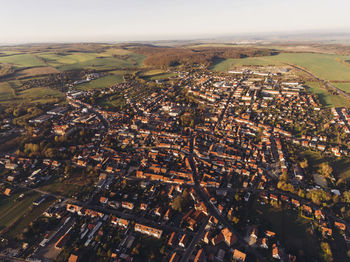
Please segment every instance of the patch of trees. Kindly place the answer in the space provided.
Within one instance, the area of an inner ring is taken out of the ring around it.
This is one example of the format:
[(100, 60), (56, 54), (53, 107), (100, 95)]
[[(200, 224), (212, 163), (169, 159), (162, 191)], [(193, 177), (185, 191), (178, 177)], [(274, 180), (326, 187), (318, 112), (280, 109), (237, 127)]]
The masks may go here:
[(190, 65), (201, 64), (207, 66), (211, 64), (216, 60), (230, 58), (240, 58), (260, 56), (266, 56), (279, 54), (276, 51), (269, 49), (250, 48), (236, 47), (216, 47), (196, 48), (192, 49), (188, 48), (181, 48), (159, 47), (144, 46), (135, 49), (135, 52), (148, 56), (147, 57), (144, 62), (144, 63), (149, 66), (164, 68), (181, 65)]

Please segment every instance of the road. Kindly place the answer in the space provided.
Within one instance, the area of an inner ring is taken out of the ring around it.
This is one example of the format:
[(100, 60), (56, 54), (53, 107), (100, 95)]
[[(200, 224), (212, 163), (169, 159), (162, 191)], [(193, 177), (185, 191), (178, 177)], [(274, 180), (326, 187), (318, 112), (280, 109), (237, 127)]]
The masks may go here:
[(195, 164), (193, 158), (193, 137), (192, 137), (190, 145), (190, 154), (188, 157), (191, 167), (195, 184), (194, 188), (199, 197), (200, 197), (205, 204), (209, 213), (217, 219), (222, 224), (226, 227), (234, 234), (235, 234), (238, 240), (238, 243), (244, 246), (245, 250), (252, 254), (262, 262), (267, 260), (255, 249), (249, 246), (248, 244), (242, 236), (235, 230), (231, 224), (218, 210), (214, 205), (209, 202), (209, 198), (208, 197), (204, 192), (201, 186), (200, 186), (198, 178)]
[(190, 244), (186, 250), (180, 261), (181, 262), (187, 262), (192, 254), (196, 244), (202, 238), (203, 234), (204, 231), (207, 224), (209, 220), (209, 219), (208, 215), (207, 217), (201, 226), (197, 233), (193, 238)]

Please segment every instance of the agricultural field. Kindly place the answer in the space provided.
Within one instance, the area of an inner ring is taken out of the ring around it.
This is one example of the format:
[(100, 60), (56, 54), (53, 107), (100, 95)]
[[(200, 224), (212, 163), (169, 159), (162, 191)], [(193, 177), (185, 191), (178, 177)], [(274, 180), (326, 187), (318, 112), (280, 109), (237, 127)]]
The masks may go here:
[(346, 65), (343, 61), (350, 58), (350, 57), (346, 56), (342, 56), (327, 54), (303, 53), (281, 53), (275, 56), (256, 57), (240, 59), (230, 59), (224, 60), (214, 64), (211, 69), (215, 71), (220, 71), (229, 69), (231, 66), (258, 65), (278, 65), (288, 63), (297, 65), (307, 69), (312, 72), (319, 77), (326, 80), (333, 81), (350, 81), (350, 66)]
[(143, 78), (149, 80), (160, 80), (169, 78), (176, 75), (175, 74), (175, 73), (164, 71), (166, 70), (154, 69), (142, 73), (141, 76)]
[(0, 56), (0, 64), (11, 64), (19, 68), (28, 67), (35, 67), (46, 66), (44, 62), (36, 56), (33, 54), (14, 54), (16, 55)]
[(350, 80), (349, 83), (332, 83), (332, 85), (348, 93), (350, 93)]
[(132, 53), (127, 50), (121, 49), (107, 49), (107, 51), (101, 53), (79, 52), (75, 52), (45, 53), (47, 52), (38, 54), (49, 66), (56, 68), (62, 71), (78, 69), (86, 69), (107, 70), (121, 68), (125, 68), (138, 67), (142, 66), (143, 61), (145, 57), (142, 55)]
[(76, 88), (80, 90), (100, 89), (106, 88), (115, 84), (123, 82), (123, 75), (124, 75), (126, 71), (115, 71), (117, 72), (113, 72), (113, 74), (105, 76), (102, 77), (91, 81), (90, 82), (78, 85)]
[(40, 87), (23, 90), (16, 94), (14, 90), (11, 86), (9, 82), (0, 82), (0, 105), (26, 104), (41, 103), (47, 103), (56, 102), (63, 97), (63, 93), (57, 90), (53, 89)]
[(4, 102), (2, 101), (8, 101), (6, 100), (11, 99), (15, 97), (15, 93), (11, 86), (8, 82), (0, 82), (0, 103)]

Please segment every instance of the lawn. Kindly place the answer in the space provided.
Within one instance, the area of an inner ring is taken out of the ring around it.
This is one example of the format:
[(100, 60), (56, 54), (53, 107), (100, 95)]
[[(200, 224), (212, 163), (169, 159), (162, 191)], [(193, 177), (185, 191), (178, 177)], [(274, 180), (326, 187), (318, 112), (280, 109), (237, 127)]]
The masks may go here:
[(254, 65), (277, 65), (285, 63), (293, 64), (298, 65), (307, 69), (312, 72), (316, 75), (323, 79), (333, 81), (331, 80), (344, 81), (350, 81), (350, 66), (344, 63), (344, 60), (349, 59), (349, 56), (343, 56), (327, 54), (307, 53), (281, 53), (275, 56), (254, 57), (241, 59), (229, 59), (223, 60), (213, 64), (214, 65), (210, 68), (215, 71), (223, 71), (228, 70), (231, 66)]
[(120, 73), (116, 72), (114, 74), (105, 76), (91, 81), (87, 83), (82, 84), (77, 86), (77, 89), (81, 90), (100, 89), (106, 88), (115, 84), (123, 82), (123, 75), (124, 75), (123, 71), (118, 72)]
[(329, 93), (326, 89), (321, 87), (319, 82), (308, 82), (305, 84), (309, 87), (306, 90), (309, 92), (317, 95), (319, 99), (323, 106), (328, 107), (349, 107), (350, 105), (349, 101), (344, 97), (341, 95), (333, 95)]
[(21, 54), (17, 55), (1, 56), (0, 57), (0, 63), (6, 63), (15, 65), (19, 67), (34, 67), (45, 66), (45, 63), (35, 56), (36, 55), (30, 54)]

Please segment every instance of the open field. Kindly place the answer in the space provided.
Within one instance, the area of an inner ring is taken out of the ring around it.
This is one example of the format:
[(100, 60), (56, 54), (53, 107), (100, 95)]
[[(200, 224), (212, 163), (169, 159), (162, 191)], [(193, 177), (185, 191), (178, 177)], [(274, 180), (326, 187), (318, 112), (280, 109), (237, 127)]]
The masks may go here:
[(349, 107), (350, 105), (348, 100), (344, 97), (340, 95), (333, 95), (329, 93), (326, 89), (321, 87), (319, 82), (307, 82), (306, 85), (308, 86), (307, 91), (317, 95), (319, 99), (323, 106), (328, 107)]
[(62, 195), (60, 196), (70, 197), (74, 195), (76, 193), (80, 191), (81, 187), (82, 186), (77, 185), (77, 184), (60, 182), (57, 180), (53, 180), (55, 181), (52, 181), (48, 184), (41, 187), (40, 188), (41, 190), (55, 194)]
[(52, 205), (55, 200), (55, 199), (51, 197), (51, 198), (46, 200), (41, 204), (38, 207), (28, 208), (26, 213), (21, 218), (17, 220), (17, 223), (10, 228), (6, 234), (6, 237), (11, 238), (18, 238), (25, 228), (29, 226), (30, 222), (31, 223), (43, 215), (43, 213), (48, 207)]
[(14, 91), (9, 82), (0, 82), (0, 105), (5, 105), (22, 104), (45, 103), (57, 102), (57, 99), (63, 98), (63, 93), (57, 90), (48, 88), (41, 87), (28, 89), (20, 92), (16, 95)]
[(82, 90), (99, 89), (106, 88), (115, 84), (123, 82), (123, 75), (124, 75), (123, 71), (119, 71), (121, 72), (116, 72), (113, 74), (102, 77), (91, 81), (87, 83), (81, 84), (76, 87), (77, 89)]
[(32, 67), (45, 66), (45, 63), (35, 56), (36, 55), (30, 54), (21, 54), (17, 55), (12, 55), (4, 56), (0, 56), (0, 63), (3, 63), (12, 64), (18, 67)]
[(350, 57), (346, 56), (342, 56), (326, 54), (304, 53), (282, 53), (275, 56), (270, 56), (258, 57), (239, 59), (227, 59), (214, 64), (211, 68), (212, 70), (217, 71), (227, 70), (232, 66), (257, 65), (277, 65), (281, 64), (286, 63), (294, 64), (305, 68), (321, 78), (330, 81), (334, 80), (339, 81), (350, 81), (350, 67), (343, 63), (343, 61), (350, 58)]
[(350, 93), (350, 82), (348, 83), (332, 83), (332, 85), (348, 93)]
[(59, 70), (56, 69), (52, 67), (32, 67), (34, 68), (30, 68), (22, 70), (17, 73), (17, 76), (19, 79), (32, 77), (37, 76), (50, 74), (54, 74), (59, 73)]
[(170, 77), (175, 76), (175, 73), (165, 71), (165, 70), (158, 69), (154, 69), (152, 70), (146, 71), (141, 74), (141, 77), (146, 79), (149, 80), (157, 80), (166, 79)]
[(14, 91), (8, 82), (0, 82), (0, 103), (9, 99), (11, 99), (15, 97), (15, 95)]
[(131, 53), (130, 51), (123, 49), (107, 49), (107, 51), (100, 53), (81, 52), (61, 53), (53, 53), (55, 52), (47, 53), (41, 53), (37, 55), (44, 59), (47, 64), (60, 70), (86, 69), (107, 70), (116, 68), (141, 67), (145, 56), (137, 54)]
[(1, 199), (0, 202), (0, 228), (2, 229), (10, 227), (12, 225), (20, 218), (25, 214), (32, 205), (33, 201), (40, 196), (40, 193), (34, 192), (27, 192), (29, 193), (25, 193), (25, 195), (23, 199), (19, 201), (17, 200), (18, 196), (18, 194), (12, 196), (8, 198)]

